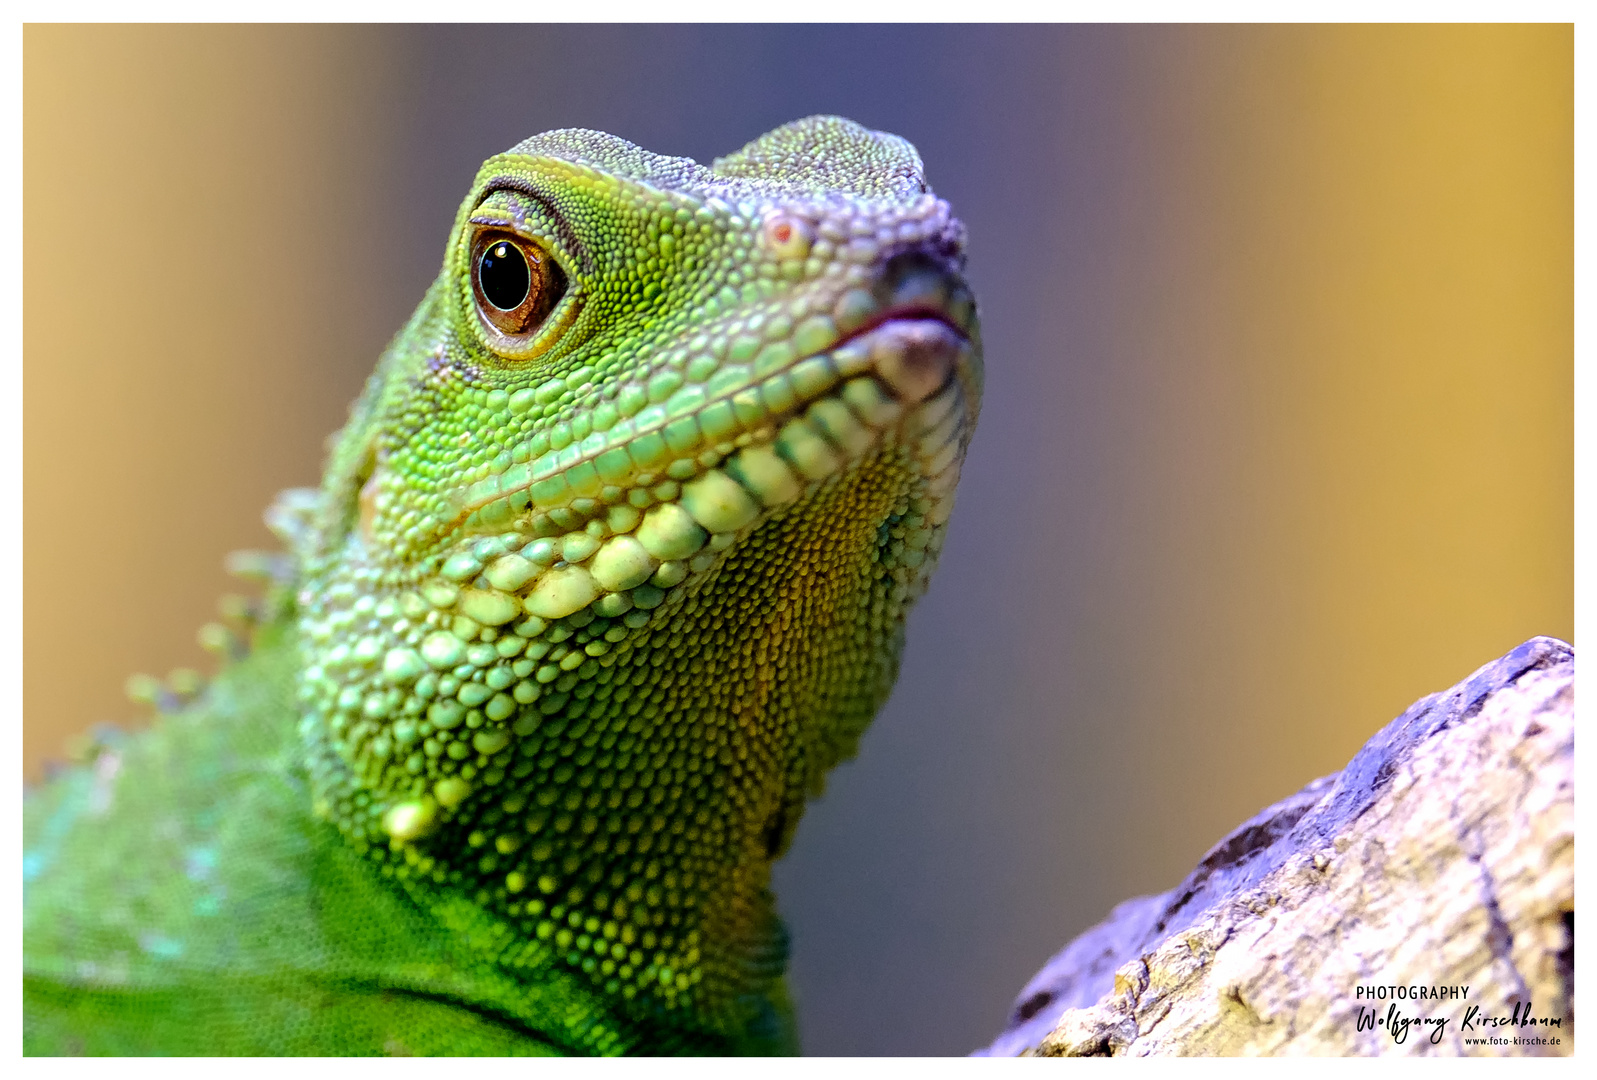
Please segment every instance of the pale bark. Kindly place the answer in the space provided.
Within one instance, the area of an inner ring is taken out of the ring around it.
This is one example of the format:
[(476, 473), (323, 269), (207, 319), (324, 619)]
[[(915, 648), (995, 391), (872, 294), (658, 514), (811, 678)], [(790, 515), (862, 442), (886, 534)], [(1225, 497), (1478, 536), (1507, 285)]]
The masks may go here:
[[(1371, 739), (1342, 772), (1319, 780), (1235, 829), (1174, 891), (1126, 902), (1051, 960), (1020, 995), (1009, 1027), (984, 1053), (1064, 1055), (1314, 1054), (1563, 1055), (1573, 1050), (1574, 816), (1574, 659), (1569, 645), (1537, 637), (1448, 691), (1422, 699)], [(1514, 1019), (1516, 1009), (1559, 1025), (1489, 1026), (1483, 1018)]]

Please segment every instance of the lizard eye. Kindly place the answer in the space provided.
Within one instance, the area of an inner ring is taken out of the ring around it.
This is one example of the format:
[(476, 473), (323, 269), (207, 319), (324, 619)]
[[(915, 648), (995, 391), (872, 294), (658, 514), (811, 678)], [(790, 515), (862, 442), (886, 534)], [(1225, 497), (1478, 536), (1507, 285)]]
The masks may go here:
[(488, 322), (505, 334), (522, 335), (537, 329), (565, 292), (567, 280), (555, 260), (535, 244), (520, 237), (486, 232), (479, 235), (474, 245), (472, 267), (473, 288), (478, 309)]

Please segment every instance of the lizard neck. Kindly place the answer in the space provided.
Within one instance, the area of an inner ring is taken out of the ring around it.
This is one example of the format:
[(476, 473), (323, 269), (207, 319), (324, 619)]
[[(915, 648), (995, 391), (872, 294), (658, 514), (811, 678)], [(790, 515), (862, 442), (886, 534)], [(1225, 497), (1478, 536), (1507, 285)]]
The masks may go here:
[[(510, 965), (552, 962), (581, 975), (625, 1012), (660, 1015), (723, 1031), (747, 1025), (770, 1004), (785, 965), (787, 947), (768, 887), (771, 864), (789, 844), (807, 794), (817, 793), (826, 769), (853, 752), (857, 738), (885, 697), (896, 671), (905, 610), (923, 567), (896, 565), (889, 532), (914, 501), (913, 485), (888, 449), (822, 484), (803, 500), (776, 514), (704, 572), (683, 583), (636, 625), (579, 617), (527, 647), (513, 662), (543, 681), (537, 700), (522, 705), (508, 741), (478, 739), (467, 726), (426, 735), (397, 770), (400, 747), (378, 762), (349, 752), (363, 738), (355, 722), (311, 708), (304, 725), (319, 809), (390, 875), (412, 884), (462, 894), (502, 919), (514, 937), (489, 946)], [(375, 826), (399, 799), (423, 791), (427, 758), (457, 758), (457, 776), (471, 791), (455, 805), (440, 808), (428, 831), (409, 840), (392, 839)], [(346, 561), (319, 590), (355, 596), (361, 577)], [(325, 666), (305, 680), (326, 679)]]

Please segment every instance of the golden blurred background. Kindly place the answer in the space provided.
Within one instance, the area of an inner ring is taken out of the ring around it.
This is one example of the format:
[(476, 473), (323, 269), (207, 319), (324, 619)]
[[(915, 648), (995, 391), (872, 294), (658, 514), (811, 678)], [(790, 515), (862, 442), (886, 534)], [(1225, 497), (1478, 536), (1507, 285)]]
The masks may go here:
[(982, 303), (989, 387), (941, 571), (913, 621), (898, 693), (806, 821), (776, 886), (794, 935), (794, 984), (809, 1053), (963, 1053), (993, 1036), (1020, 985), (1052, 952), (1126, 896), (1170, 887), (1229, 826), (1343, 763), (1386, 720), (1537, 633), (1573, 639), (1573, 31), (1568, 27), (30, 27), (24, 30), (24, 774), (32, 781), (74, 734), (97, 722), (145, 723), (120, 689), (129, 672), (208, 666), (193, 636), (234, 583), (220, 569), (226, 550), (270, 545), (259, 514), (277, 488), (316, 482), (322, 442), (436, 269), (452, 212), (481, 159), (549, 126), (598, 126), (658, 151), (707, 159), (799, 114), (832, 110), (910, 138), (971, 232), (971, 276)]

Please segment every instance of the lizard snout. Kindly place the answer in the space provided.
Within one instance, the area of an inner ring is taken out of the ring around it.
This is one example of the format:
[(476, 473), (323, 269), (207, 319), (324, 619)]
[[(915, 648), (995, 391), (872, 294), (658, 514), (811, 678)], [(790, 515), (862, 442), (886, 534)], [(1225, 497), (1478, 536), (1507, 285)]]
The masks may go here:
[(878, 374), (905, 404), (917, 404), (929, 397), (945, 384), (953, 370), (964, 341), (949, 325), (935, 318), (897, 318), (884, 323), (871, 332), (871, 358)]

